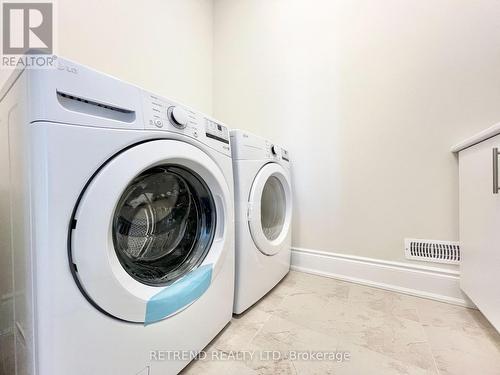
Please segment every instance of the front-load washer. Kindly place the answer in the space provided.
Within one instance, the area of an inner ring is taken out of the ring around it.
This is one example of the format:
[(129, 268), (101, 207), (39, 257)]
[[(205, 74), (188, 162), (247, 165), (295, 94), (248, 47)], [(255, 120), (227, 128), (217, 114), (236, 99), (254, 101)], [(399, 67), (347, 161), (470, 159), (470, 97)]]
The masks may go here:
[(108, 374), (113, 375), (164, 375), (177, 373), (222, 330), (231, 319), (233, 304), (234, 250), (233, 175), (228, 129), (222, 124), (200, 113), (134, 86), (63, 59), (58, 59), (58, 69), (25, 70), (11, 77), (0, 96), (1, 210), (1, 275), (7, 282), (1, 291), (6, 333), (15, 349), (15, 374), (58, 375)]
[(284, 148), (265, 139), (241, 130), (231, 130), (231, 139), (234, 171), (235, 192), (236, 262), (234, 313), (240, 314), (256, 302), (274, 287), (290, 270), (292, 201), (289, 152)]

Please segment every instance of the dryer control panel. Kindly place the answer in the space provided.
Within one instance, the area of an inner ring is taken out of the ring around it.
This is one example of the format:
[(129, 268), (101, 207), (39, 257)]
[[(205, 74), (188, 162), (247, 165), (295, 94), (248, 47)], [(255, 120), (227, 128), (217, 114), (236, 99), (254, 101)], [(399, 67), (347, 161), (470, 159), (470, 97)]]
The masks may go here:
[(182, 105), (156, 95), (150, 93), (144, 92), (143, 96), (145, 129), (174, 132), (188, 136), (209, 146), (227, 155), (231, 155), (228, 128), (222, 124), (202, 114)]
[(231, 130), (230, 133), (232, 148), (233, 159), (238, 160), (267, 160), (279, 163), (285, 167), (289, 166), (290, 160), (289, 152), (284, 148), (269, 140), (242, 130)]
[(288, 151), (281, 147), (266, 140), (265, 143), (266, 157), (277, 161), (282, 161), (289, 162), (290, 160)]

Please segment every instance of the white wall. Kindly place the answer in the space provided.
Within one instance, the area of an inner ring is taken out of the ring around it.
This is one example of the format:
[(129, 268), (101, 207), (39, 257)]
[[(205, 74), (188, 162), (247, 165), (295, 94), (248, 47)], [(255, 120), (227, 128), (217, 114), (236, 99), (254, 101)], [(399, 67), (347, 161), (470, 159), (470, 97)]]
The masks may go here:
[(212, 0), (150, 0), (146, 1), (124, 0), (73, 0), (58, 2), (59, 22), (59, 50), (62, 55), (124, 79), (164, 96), (181, 101), (195, 108), (210, 114), (212, 110)]
[[(210, 114), (212, 110), (212, 61), (213, 41), (212, 16), (213, 4), (211, 0), (150, 0), (146, 1), (122, 0), (58, 0), (57, 5), (57, 21), (55, 25), (58, 43), (58, 54), (65, 57), (138, 85), (161, 95), (180, 101), (192, 107)], [(5, 78), (5, 72), (1, 72), (0, 81)]]
[(404, 237), (458, 240), (457, 164), (449, 149), (456, 142), (500, 120), (500, 2), (493, 0), (439, 0), (433, 1), (401, 0), (214, 0), (214, 115), (231, 126), (247, 129), (284, 143), (292, 152), (295, 193), (294, 246), (400, 261), (403, 256), (402, 243)]

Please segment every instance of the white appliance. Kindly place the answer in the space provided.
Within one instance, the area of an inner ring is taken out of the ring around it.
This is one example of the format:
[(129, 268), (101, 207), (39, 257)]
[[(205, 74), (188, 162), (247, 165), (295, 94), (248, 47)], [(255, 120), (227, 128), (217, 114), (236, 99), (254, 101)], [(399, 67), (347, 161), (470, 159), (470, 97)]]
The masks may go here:
[(57, 375), (107, 374), (112, 375), (164, 375), (178, 373), (198, 351), (202, 350), (231, 319), (233, 302), (234, 250), (233, 178), (229, 133), (225, 126), (198, 112), (103, 74), (59, 58), (57, 69), (26, 70), (11, 78), (0, 97), (1, 183), (1, 274), (13, 281), (2, 292), (5, 327), (15, 348), (16, 374)]
[(289, 153), (285, 149), (262, 138), (240, 130), (232, 130), (231, 135), (235, 188), (236, 254), (236, 267), (234, 313), (240, 314), (256, 302), (268, 292), (289, 272), (291, 251), (291, 232), (292, 202)]

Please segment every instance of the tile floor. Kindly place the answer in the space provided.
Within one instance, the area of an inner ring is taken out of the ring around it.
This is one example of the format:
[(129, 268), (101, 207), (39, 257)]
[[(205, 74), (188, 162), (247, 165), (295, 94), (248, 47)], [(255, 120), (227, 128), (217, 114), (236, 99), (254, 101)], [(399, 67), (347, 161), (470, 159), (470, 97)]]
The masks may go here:
[[(430, 374), (477, 375), (500, 374), (500, 336), (478, 311), (424, 299), (292, 271), (282, 282), (257, 304), (244, 314), (235, 318), (206, 348), (206, 358), (193, 361), (182, 374), (357, 374)], [(351, 356), (347, 361), (298, 359), (293, 357), (322, 353), (326, 356), (334, 356), (335, 352)]]

